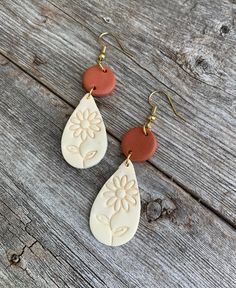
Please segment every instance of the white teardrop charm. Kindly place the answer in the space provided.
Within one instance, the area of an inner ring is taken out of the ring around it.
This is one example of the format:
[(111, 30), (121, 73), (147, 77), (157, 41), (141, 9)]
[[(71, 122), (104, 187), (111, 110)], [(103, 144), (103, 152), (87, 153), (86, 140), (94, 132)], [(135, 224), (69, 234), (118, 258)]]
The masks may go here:
[(102, 117), (100, 113), (93, 97), (88, 93), (81, 99), (80, 102), (69, 119), (64, 129), (61, 141), (61, 148), (64, 159), (72, 166), (76, 168), (88, 168), (93, 166), (100, 162), (100, 161), (104, 156), (106, 152), (107, 148), (107, 138), (106, 129)]
[(126, 161), (124, 161), (119, 167), (117, 171), (112, 175), (102, 188), (96, 198), (93, 204), (90, 215), (90, 229), (97, 240), (104, 244), (112, 246), (117, 246), (127, 243), (134, 235), (138, 227), (140, 216), (140, 198), (135, 171), (131, 161), (128, 162), (128, 167)]

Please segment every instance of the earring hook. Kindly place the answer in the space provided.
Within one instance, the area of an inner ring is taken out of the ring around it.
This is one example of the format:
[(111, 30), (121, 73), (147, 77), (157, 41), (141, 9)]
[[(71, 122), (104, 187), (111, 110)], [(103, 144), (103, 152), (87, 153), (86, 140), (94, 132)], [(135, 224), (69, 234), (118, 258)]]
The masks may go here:
[(122, 43), (118, 38), (117, 36), (110, 32), (104, 32), (100, 34), (98, 38), (98, 42), (101, 46), (101, 51), (99, 56), (98, 57), (97, 62), (100, 68), (104, 71), (105, 71), (104, 66), (103, 68), (102, 62), (105, 58), (106, 54), (106, 47), (107, 47), (104, 41), (102, 41), (102, 38), (105, 36), (109, 35), (113, 37), (116, 41), (118, 45), (121, 49), (123, 53), (130, 57), (133, 57), (133, 55), (129, 50), (124, 47)]
[(148, 101), (151, 106), (152, 107), (151, 112), (146, 121), (143, 127), (144, 134), (147, 135), (147, 129), (151, 130), (151, 125), (156, 119), (157, 105), (153, 102), (152, 97), (156, 93), (161, 95), (166, 96), (171, 107), (176, 116), (177, 116), (185, 121), (186, 121), (182, 115), (177, 111), (173, 102), (173, 100), (171, 96), (164, 91), (153, 91), (148, 97)]

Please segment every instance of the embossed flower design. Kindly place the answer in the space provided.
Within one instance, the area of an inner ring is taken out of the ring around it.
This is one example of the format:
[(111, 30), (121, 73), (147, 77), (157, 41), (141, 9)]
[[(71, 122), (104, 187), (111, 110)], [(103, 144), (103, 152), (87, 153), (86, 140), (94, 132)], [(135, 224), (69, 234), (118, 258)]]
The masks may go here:
[(117, 210), (117, 212), (122, 208), (127, 211), (129, 211), (130, 207), (136, 205), (137, 201), (136, 198), (138, 191), (136, 187), (135, 186), (135, 181), (133, 180), (128, 181), (128, 177), (126, 175), (121, 177), (121, 178), (116, 176), (114, 177), (112, 182), (109, 182), (106, 186), (109, 190), (103, 193), (104, 197), (108, 199), (107, 200), (106, 205), (109, 207), (113, 207), (116, 212)]
[(83, 112), (79, 111), (75, 114), (77, 115), (70, 121), (74, 124), (69, 127), (70, 131), (74, 131), (73, 133), (74, 137), (78, 137), (81, 136), (82, 141), (84, 141), (89, 137), (94, 138), (96, 133), (100, 131), (101, 129), (101, 123), (102, 121), (97, 112), (94, 112), (90, 113), (89, 109), (88, 109)]

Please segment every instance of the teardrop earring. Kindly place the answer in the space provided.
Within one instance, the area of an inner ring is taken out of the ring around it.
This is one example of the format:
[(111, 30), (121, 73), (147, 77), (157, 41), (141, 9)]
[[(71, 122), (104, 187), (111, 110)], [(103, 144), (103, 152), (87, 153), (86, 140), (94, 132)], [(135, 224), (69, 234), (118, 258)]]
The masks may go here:
[(175, 114), (180, 117), (183, 118), (176, 110), (171, 97), (163, 91), (154, 91), (148, 96), (148, 101), (152, 108), (147, 120), (143, 126), (132, 128), (123, 136), (121, 144), (121, 149), (126, 158), (126, 160), (120, 165), (118, 169), (107, 181), (98, 194), (93, 204), (90, 215), (90, 229), (97, 240), (104, 244), (112, 246), (117, 246), (127, 243), (134, 235), (138, 227), (140, 216), (140, 209), (141, 205), (140, 201), (140, 197), (136, 175), (132, 161), (139, 162), (143, 162), (151, 158), (157, 149), (157, 141), (155, 136), (151, 129), (151, 125), (156, 119), (157, 106), (152, 101), (152, 96), (156, 93), (166, 96)]
[(97, 60), (97, 65), (91, 67), (86, 70), (83, 76), (83, 86), (88, 93), (84, 96), (70, 117), (64, 129), (61, 141), (61, 148), (64, 159), (73, 167), (82, 169), (91, 167), (99, 163), (106, 153), (107, 147), (107, 140), (106, 129), (102, 117), (94, 100), (93, 96), (95, 97), (108, 96), (113, 90), (115, 88), (116, 80), (115, 76), (111, 68), (106, 65), (102, 65), (106, 55), (106, 45), (102, 42), (102, 38), (107, 35), (113, 36), (116, 40), (123, 52), (129, 56), (133, 56), (126, 50), (118, 39), (113, 33), (105, 32), (99, 35), (98, 41), (101, 46), (101, 51)]

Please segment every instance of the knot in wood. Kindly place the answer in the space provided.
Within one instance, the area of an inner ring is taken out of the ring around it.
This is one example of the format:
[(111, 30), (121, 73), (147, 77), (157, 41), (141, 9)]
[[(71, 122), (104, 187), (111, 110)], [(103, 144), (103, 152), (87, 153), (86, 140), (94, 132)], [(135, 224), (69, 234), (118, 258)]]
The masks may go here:
[(12, 254), (10, 258), (10, 262), (13, 264), (16, 264), (20, 262), (20, 256), (16, 254)]
[(171, 215), (177, 208), (175, 204), (172, 200), (173, 199), (167, 198), (166, 198), (162, 200), (162, 215)]
[(209, 65), (208, 64), (208, 63), (205, 59), (200, 56), (200, 58), (199, 56), (196, 60), (196, 66), (200, 66), (205, 72), (207, 70)]
[(162, 209), (161, 205), (158, 201), (154, 200), (156, 201), (152, 201), (147, 204), (146, 209), (146, 213), (147, 221), (150, 222), (155, 221), (160, 217), (162, 213)]
[(221, 34), (228, 34), (230, 32), (230, 28), (226, 25), (222, 25), (220, 29)]

